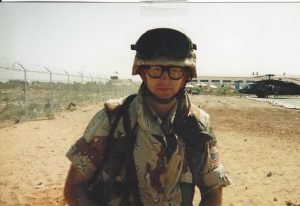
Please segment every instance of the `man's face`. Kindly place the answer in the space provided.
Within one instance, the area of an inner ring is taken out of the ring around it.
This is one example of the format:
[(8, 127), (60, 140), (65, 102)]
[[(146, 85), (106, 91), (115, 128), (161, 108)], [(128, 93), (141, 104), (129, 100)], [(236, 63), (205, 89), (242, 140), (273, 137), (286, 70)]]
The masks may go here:
[(177, 80), (174, 80), (170, 78), (167, 71), (163, 71), (162, 75), (158, 78), (155, 78), (151, 77), (147, 71), (147, 69), (145, 69), (145, 72), (146, 84), (151, 93), (161, 98), (169, 98), (173, 96), (184, 86), (185, 76)]

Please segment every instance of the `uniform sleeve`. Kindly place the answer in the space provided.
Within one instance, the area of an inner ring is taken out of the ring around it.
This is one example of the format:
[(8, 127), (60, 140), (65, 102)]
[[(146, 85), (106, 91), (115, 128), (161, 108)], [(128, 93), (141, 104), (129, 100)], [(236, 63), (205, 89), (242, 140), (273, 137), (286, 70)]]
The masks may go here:
[(197, 176), (196, 180), (196, 184), (200, 190), (202, 195), (206, 194), (211, 190), (216, 188), (223, 187), (227, 186), (231, 184), (231, 180), (230, 180), (225, 172), (224, 168), (221, 163), (220, 156), (218, 149), (217, 139), (212, 128), (210, 120), (210, 115), (198, 107), (196, 115), (200, 124), (202, 125), (203, 132), (210, 137), (210, 140), (206, 142), (204, 148), (203, 146), (203, 151), (202, 155), (203, 159), (199, 172), (196, 176)]
[(108, 113), (106, 109), (103, 109), (96, 114), (89, 123), (85, 130), (83, 134), (83, 138), (89, 143), (93, 141), (94, 136), (107, 136), (109, 133), (110, 129), (110, 125), (108, 115)]
[(231, 180), (230, 180), (225, 172), (224, 168), (221, 163), (220, 156), (218, 150), (217, 140), (214, 134), (213, 133), (212, 129), (209, 125), (208, 129), (207, 127), (208, 131), (212, 135), (213, 139), (207, 143), (206, 148), (205, 146), (206, 159), (204, 160), (204, 164), (201, 171), (200, 172), (198, 182), (196, 183), (199, 188), (200, 188), (201, 192), (202, 196), (203, 195), (207, 194), (210, 190), (221, 187), (225, 187), (231, 184)]
[(94, 174), (96, 170), (101, 164), (103, 160), (104, 155), (107, 142), (107, 136), (109, 132), (109, 127), (110, 129), (107, 112), (103, 109), (95, 115), (89, 123), (83, 134), (83, 136), (72, 145), (66, 155), (71, 162), (74, 167), (77, 168), (80, 173), (88, 179), (90, 179)]

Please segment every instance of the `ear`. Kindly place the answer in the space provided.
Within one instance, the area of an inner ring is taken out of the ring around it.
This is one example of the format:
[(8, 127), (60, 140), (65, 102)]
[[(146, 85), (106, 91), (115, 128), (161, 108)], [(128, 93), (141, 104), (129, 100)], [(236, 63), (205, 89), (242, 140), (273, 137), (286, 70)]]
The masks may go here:
[(182, 88), (186, 86), (184, 85), (189, 81), (190, 77), (190, 73), (185, 73), (182, 80), (181, 86)]
[(146, 69), (142, 68), (141, 68), (137, 71), (139, 71), (139, 74), (144, 83), (146, 84)]

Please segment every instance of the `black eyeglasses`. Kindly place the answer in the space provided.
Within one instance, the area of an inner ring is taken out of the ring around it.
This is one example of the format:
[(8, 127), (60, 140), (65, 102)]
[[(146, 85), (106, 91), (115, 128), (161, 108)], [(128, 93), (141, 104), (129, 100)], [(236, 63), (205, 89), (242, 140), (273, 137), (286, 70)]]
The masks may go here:
[(167, 71), (169, 78), (173, 80), (177, 80), (181, 79), (184, 75), (184, 69), (182, 67), (174, 66), (148, 66), (146, 67), (148, 75), (152, 78), (153, 78), (157, 79), (161, 77), (165, 71)]
[(156, 29), (150, 30), (144, 33), (138, 40), (135, 45), (131, 45), (131, 49), (136, 50), (138, 58), (145, 59), (149, 59), (157, 56), (163, 54), (171, 58), (176, 59), (183, 59), (187, 57), (192, 49), (197, 50), (196, 44), (193, 44), (191, 40), (185, 34), (180, 32), (176, 30), (165, 28)]

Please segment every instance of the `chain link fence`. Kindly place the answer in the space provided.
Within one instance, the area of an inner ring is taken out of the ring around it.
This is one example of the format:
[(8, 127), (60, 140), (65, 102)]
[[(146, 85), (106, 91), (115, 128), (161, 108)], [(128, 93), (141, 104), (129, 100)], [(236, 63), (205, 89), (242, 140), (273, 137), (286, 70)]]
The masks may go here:
[(82, 73), (78, 73), (78, 75), (72, 74), (65, 71), (60, 73), (51, 71), (51, 69), (44, 67), (38, 67), (26, 66), (16, 62), (10, 66), (4, 65), (0, 65), (0, 121), (12, 120), (13, 121), (19, 121), (22, 119), (53, 118), (55, 112), (61, 111), (66, 109), (71, 110), (75, 109), (79, 106), (86, 105), (93, 103), (101, 103), (108, 99), (121, 97), (136, 93), (141, 83), (130, 80), (122, 79), (114, 79), (99, 77), (85, 75)]

